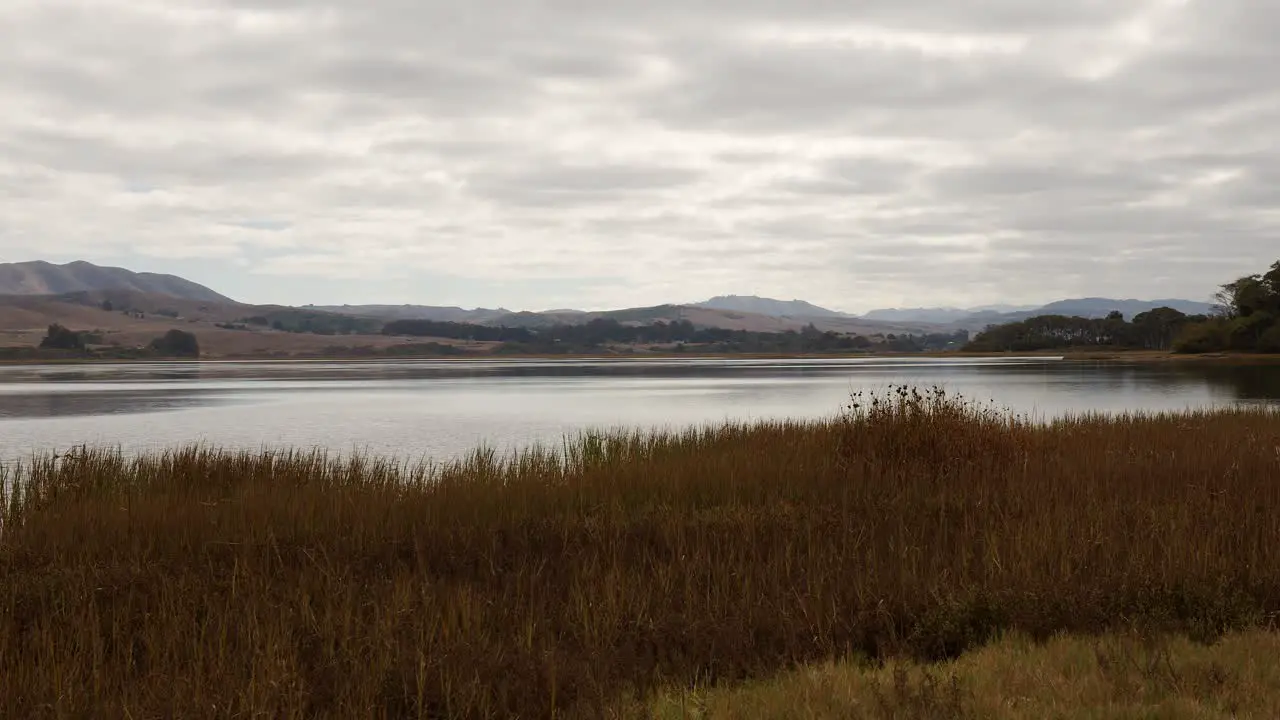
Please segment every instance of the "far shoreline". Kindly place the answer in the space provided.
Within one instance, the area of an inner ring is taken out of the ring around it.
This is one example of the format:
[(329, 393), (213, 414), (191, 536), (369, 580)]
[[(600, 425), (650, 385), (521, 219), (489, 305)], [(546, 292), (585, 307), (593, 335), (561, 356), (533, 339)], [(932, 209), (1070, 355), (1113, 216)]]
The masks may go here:
[(630, 353), (516, 354), (421, 355), (351, 354), (279, 356), (267, 355), (220, 355), (197, 358), (85, 358), (8, 359), (0, 360), (0, 366), (85, 365), (126, 365), (156, 363), (247, 362), (268, 363), (368, 362), (372, 363), (409, 361), (466, 362), (505, 360), (524, 361), (546, 360), (577, 361), (638, 360), (854, 360), (965, 359), (1041, 359), (1046, 361), (1130, 364), (1179, 364), (1280, 365), (1280, 354), (1234, 353), (1179, 354), (1169, 351), (1135, 350), (1063, 350), (995, 353), (988, 352), (941, 351), (909, 353)]

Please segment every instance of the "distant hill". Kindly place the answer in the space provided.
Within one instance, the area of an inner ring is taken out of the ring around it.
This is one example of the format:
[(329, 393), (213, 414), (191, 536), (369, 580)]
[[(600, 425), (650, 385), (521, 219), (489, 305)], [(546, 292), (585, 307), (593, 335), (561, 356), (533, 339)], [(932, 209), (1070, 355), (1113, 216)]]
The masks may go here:
[(1039, 306), (1033, 304), (1027, 305), (1018, 305), (1012, 304), (999, 303), (987, 305), (977, 306), (967, 309), (973, 313), (992, 312), (1003, 313), (1016, 312), (1034, 309)]
[(893, 323), (869, 321), (846, 315), (818, 316), (778, 316), (689, 305), (667, 304), (663, 305), (603, 311), (557, 310), (540, 312), (520, 311), (465, 310), (424, 306), (306, 306), (310, 309), (334, 311), (350, 315), (383, 319), (420, 319), (450, 322), (462, 322), (493, 326), (520, 327), (535, 329), (558, 325), (576, 325), (598, 320), (611, 320), (626, 325), (647, 325), (659, 322), (688, 321), (697, 327), (770, 332), (798, 331), (811, 323), (821, 330), (870, 335), (881, 333), (924, 333), (938, 329), (926, 323)]
[(947, 323), (960, 321), (982, 311), (976, 308), (968, 309), (949, 307), (936, 307), (934, 308), (890, 308), (873, 310), (861, 315), (863, 319), (887, 322), (908, 322)]
[(691, 304), (690, 307), (732, 311), (775, 317), (849, 317), (847, 314), (820, 307), (801, 300), (784, 301), (754, 296), (727, 295), (715, 297), (707, 301)]
[(37, 346), (52, 323), (100, 335), (103, 345), (130, 348), (141, 346), (177, 327), (196, 334), (204, 357), (287, 355), (297, 353), (325, 353), (328, 348), (381, 348), (405, 344), (407, 340), (380, 335), (382, 321), (295, 307), (192, 300), (161, 294), (116, 289), (45, 295), (0, 295), (0, 349)]
[(889, 308), (872, 310), (860, 316), (864, 319), (889, 322), (926, 323), (946, 324), (964, 321), (979, 315), (986, 316), (1026, 311), (1036, 309), (1037, 306), (1031, 305), (994, 304), (967, 308), (949, 307)]
[(991, 305), (971, 308), (944, 307), (940, 308), (877, 309), (862, 315), (861, 319), (881, 322), (941, 324), (970, 329), (984, 329), (987, 325), (1014, 322), (1041, 315), (1060, 315), (1101, 318), (1113, 311), (1119, 311), (1127, 318), (1158, 307), (1171, 307), (1189, 315), (1210, 313), (1212, 306), (1208, 303), (1179, 299), (1136, 300), (1090, 297), (1060, 300), (1040, 306)]
[(448, 306), (366, 304), (362, 305), (309, 305), (302, 306), (306, 309), (387, 320), (413, 319), (446, 322), (485, 324), (497, 318), (511, 314), (509, 310), (502, 308), (493, 309), (479, 308), (468, 310), (460, 307)]
[(1112, 311), (1119, 311), (1129, 320), (1135, 315), (1159, 307), (1169, 307), (1189, 315), (1210, 313), (1213, 306), (1209, 303), (1178, 299), (1136, 300), (1132, 299), (1080, 298), (1057, 301), (1043, 306), (1034, 310), (1033, 315), (1059, 314), (1086, 317), (1104, 317)]
[[(117, 325), (144, 328), (121, 314), (122, 310), (142, 315), (141, 319), (170, 318), (197, 325), (207, 324), (220, 331), (254, 317), (261, 324), (258, 340), (270, 337), (266, 330), (345, 334), (376, 334), (385, 321), (413, 319), (536, 328), (559, 324), (578, 324), (605, 319), (627, 324), (687, 321), (697, 326), (764, 332), (800, 330), (811, 324), (821, 330), (864, 335), (945, 332), (961, 329), (979, 331), (991, 325), (1020, 321), (1036, 315), (1057, 314), (1098, 318), (1117, 310), (1127, 318), (1164, 305), (1192, 315), (1212, 312), (1210, 303), (1178, 299), (1135, 300), (1092, 297), (1059, 300), (1039, 307), (997, 304), (965, 308), (950, 307), (877, 309), (860, 316), (828, 309), (799, 299), (786, 301), (756, 296), (726, 295), (690, 305), (671, 304), (604, 311), (566, 309), (538, 312), (422, 305), (310, 305), (293, 308), (242, 305), (202, 285), (175, 276), (99, 266), (82, 261), (60, 265), (37, 261), (0, 265), (0, 331), (22, 334), (22, 342), (54, 321), (79, 325), (93, 321), (108, 329)], [(116, 315), (99, 315), (101, 306), (114, 308)]]
[(231, 299), (216, 292), (209, 288), (174, 275), (138, 272), (116, 267), (105, 267), (82, 261), (58, 265), (42, 261), (0, 264), (0, 295), (43, 296), (61, 295), (69, 293), (114, 290), (123, 290), (206, 302), (233, 303)]
[(689, 305), (672, 304), (607, 311), (585, 311), (568, 309), (540, 312), (479, 308), (469, 310), (457, 307), (409, 305), (347, 305), (309, 306), (305, 308), (385, 320), (414, 319), (536, 328), (560, 324), (580, 324), (596, 319), (612, 319), (623, 323), (640, 324), (687, 319), (700, 326), (780, 332), (814, 323), (819, 329), (872, 334), (878, 332), (915, 333), (948, 331), (958, 329), (981, 330), (988, 325), (1019, 321), (1036, 315), (1057, 314), (1102, 317), (1116, 309), (1129, 317), (1156, 307), (1169, 306), (1189, 314), (1208, 313), (1210, 304), (1180, 299), (1143, 300), (1098, 298), (1063, 299), (1043, 306), (998, 304), (971, 307), (897, 308), (876, 309), (859, 316), (831, 310), (800, 300), (783, 301), (764, 297), (728, 295)]

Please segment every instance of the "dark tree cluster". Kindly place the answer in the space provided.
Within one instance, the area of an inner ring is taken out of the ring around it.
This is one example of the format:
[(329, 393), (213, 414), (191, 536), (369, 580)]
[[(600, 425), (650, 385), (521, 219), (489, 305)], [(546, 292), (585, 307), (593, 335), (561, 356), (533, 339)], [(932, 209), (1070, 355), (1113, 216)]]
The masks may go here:
[(1178, 338), (1175, 350), (1186, 353), (1200, 353), (1228, 351), (1270, 353), (1280, 353), (1280, 261), (1276, 261), (1266, 273), (1246, 276), (1222, 286), (1216, 296), (1217, 310), (1215, 317), (1206, 319), (1187, 328)]
[(542, 328), (496, 327), (450, 322), (423, 320), (400, 320), (387, 323), (383, 330), (384, 334), (501, 343), (496, 352), (507, 354), (562, 354), (593, 351), (612, 346), (640, 346), (679, 352), (694, 347), (703, 352), (733, 353), (801, 353), (858, 352), (880, 349), (908, 352), (948, 348), (968, 341), (967, 332), (918, 336), (904, 335), (873, 339), (862, 336), (819, 330), (811, 324), (798, 331), (768, 332), (697, 327), (688, 320), (642, 324), (625, 324), (613, 318), (597, 318), (583, 324), (559, 324)]
[(636, 325), (623, 323), (613, 318), (597, 318), (581, 324), (559, 324), (541, 328), (499, 327), (430, 320), (398, 320), (386, 323), (383, 334), (501, 343), (496, 352), (507, 354), (565, 354), (594, 351), (611, 346), (639, 346), (680, 352), (696, 345), (699, 351), (723, 353), (801, 353), (858, 352), (879, 348), (900, 351), (917, 351), (946, 348), (967, 341), (967, 332), (921, 336), (890, 336), (879, 343), (862, 336), (819, 330), (812, 324), (798, 331), (768, 332), (697, 327), (687, 320)]
[(149, 349), (158, 356), (186, 358), (198, 358), (200, 353), (199, 346), (196, 336), (192, 333), (176, 329), (171, 329), (164, 335), (154, 340), (150, 343)]
[(83, 350), (86, 346), (84, 333), (72, 330), (55, 323), (48, 327), (46, 336), (42, 340), (39, 346), (41, 349), (60, 350)]
[(967, 352), (1023, 352), (1077, 348), (1094, 348), (1168, 350), (1173, 348), (1178, 338), (1185, 329), (1208, 318), (1201, 316), (1189, 316), (1173, 308), (1161, 307), (1137, 315), (1127, 322), (1121, 313), (1113, 312), (1104, 318), (1088, 318), (1058, 315), (1036, 316), (1023, 321), (992, 326), (980, 333), (964, 348)]
[(1280, 260), (1265, 273), (1246, 276), (1222, 286), (1215, 297), (1217, 304), (1213, 316), (1188, 316), (1172, 308), (1160, 307), (1137, 315), (1129, 322), (1117, 311), (1102, 319), (1048, 315), (991, 327), (978, 334), (964, 349), (971, 351), (990, 352), (1053, 350), (1073, 348), (1095, 348), (1169, 350), (1181, 353), (1238, 352), (1280, 353)]
[(929, 333), (920, 335), (910, 334), (889, 334), (883, 337), (879, 349), (895, 352), (918, 352), (952, 350), (963, 347), (970, 339), (970, 334), (966, 329), (950, 333)]
[(383, 326), (382, 333), (388, 335), (419, 337), (428, 337), (485, 342), (532, 342), (535, 337), (534, 331), (520, 327), (494, 327), (475, 324), (419, 319), (407, 319), (388, 322)]
[(26, 353), (20, 353), (24, 357), (40, 357), (46, 355), (58, 357), (79, 356), (106, 358), (138, 358), (153, 357), (198, 358), (200, 353), (197, 337), (190, 332), (174, 329), (155, 339), (146, 348), (90, 348), (89, 345), (100, 345), (104, 338), (99, 334), (69, 329), (59, 324), (53, 324), (48, 327), (47, 333), (36, 350), (28, 348)]
[(237, 324), (241, 325), (248, 324), (262, 327), (269, 326), (278, 331), (327, 335), (374, 334), (378, 332), (380, 325), (378, 320), (317, 311), (281, 309), (241, 319)]

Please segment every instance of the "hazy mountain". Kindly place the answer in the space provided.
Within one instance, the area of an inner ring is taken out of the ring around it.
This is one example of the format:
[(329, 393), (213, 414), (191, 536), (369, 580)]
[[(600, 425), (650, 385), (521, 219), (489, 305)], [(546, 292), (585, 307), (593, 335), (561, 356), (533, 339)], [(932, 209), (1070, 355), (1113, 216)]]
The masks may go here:
[(1025, 305), (1021, 305), (997, 303), (995, 304), (978, 306), (967, 308), (970, 312), (979, 313), (990, 312), (1003, 313), (1016, 312), (1036, 309), (1038, 306), (1033, 304)]
[[(802, 300), (785, 301), (755, 296), (727, 295), (690, 305), (669, 304), (650, 307), (588, 312), (570, 309), (541, 312), (513, 311), (503, 308), (474, 308), (416, 305), (310, 305), (293, 309), (380, 320), (415, 319), (494, 325), (538, 327), (556, 324), (577, 324), (605, 318), (632, 325), (688, 320), (699, 326), (779, 332), (815, 324), (821, 329), (863, 334), (942, 331), (949, 329), (981, 330), (989, 325), (1019, 321), (1036, 315), (1055, 314), (1101, 317), (1116, 309), (1128, 318), (1156, 307), (1169, 306), (1188, 314), (1211, 313), (1211, 304), (1181, 299), (1133, 300), (1090, 297), (1061, 300), (1038, 307), (997, 304), (966, 308), (880, 308), (858, 316), (827, 309)], [(246, 316), (247, 308), (206, 287), (173, 275), (134, 272), (122, 268), (98, 266), (82, 261), (59, 265), (40, 261), (0, 265), (0, 296), (8, 296), (15, 324), (21, 309), (23, 325), (49, 313), (15, 305), (17, 299), (39, 296), (60, 300), (58, 312), (77, 313), (73, 305), (98, 305), (109, 300), (113, 305), (152, 313), (175, 312), (192, 321), (230, 322)]]
[(872, 310), (860, 316), (865, 319), (889, 322), (920, 322), (946, 324), (962, 321), (976, 315), (986, 315), (1018, 312), (1036, 309), (1035, 305), (993, 304), (965, 308), (949, 307), (889, 308)]
[(861, 315), (863, 319), (887, 322), (908, 322), (947, 323), (959, 321), (972, 315), (979, 310), (948, 307), (936, 308), (890, 308), (873, 310)]
[(234, 301), (204, 286), (173, 275), (138, 272), (116, 267), (104, 267), (81, 261), (58, 265), (42, 261), (0, 264), (0, 295), (60, 295), (69, 293), (111, 290), (127, 290), (197, 301), (230, 303)]
[(485, 324), (512, 313), (508, 310), (503, 308), (492, 309), (484, 308), (466, 309), (452, 306), (394, 305), (369, 304), (367, 305), (305, 305), (306, 308), (335, 313), (388, 320), (410, 319), (479, 324)]
[(847, 314), (823, 308), (801, 300), (784, 301), (754, 296), (728, 295), (730, 296), (718, 296), (706, 301), (689, 305), (693, 307), (749, 313), (773, 317), (848, 317)]
[(1104, 317), (1112, 311), (1120, 311), (1128, 320), (1140, 313), (1159, 307), (1169, 307), (1190, 315), (1210, 313), (1213, 306), (1209, 303), (1180, 299), (1166, 299), (1148, 300), (1096, 298), (1079, 298), (1053, 302), (1031, 311), (1032, 315), (1058, 314), (1085, 317)]
[(981, 329), (988, 325), (1014, 322), (1041, 315), (1063, 315), (1096, 318), (1104, 317), (1115, 309), (1130, 319), (1135, 315), (1159, 307), (1168, 306), (1190, 315), (1209, 313), (1212, 306), (1207, 303), (1178, 299), (1137, 300), (1092, 297), (1060, 300), (1041, 306), (1020, 306), (1000, 304), (966, 308), (894, 308), (873, 310), (861, 316), (863, 319), (885, 322), (945, 324), (974, 329)]

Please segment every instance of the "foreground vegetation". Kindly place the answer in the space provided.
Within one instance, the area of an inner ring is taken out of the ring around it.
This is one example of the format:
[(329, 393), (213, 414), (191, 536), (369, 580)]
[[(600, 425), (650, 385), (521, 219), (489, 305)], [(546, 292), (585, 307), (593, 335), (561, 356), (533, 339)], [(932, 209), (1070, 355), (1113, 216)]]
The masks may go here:
[(769, 677), (798, 665), (855, 657), (929, 662), (955, 658), (1008, 632), (1042, 642), (1060, 633), (1106, 633), (1136, 626), (1205, 643), (1233, 631), (1271, 626), (1280, 608), (1280, 413), (1258, 408), (1157, 416), (1079, 417), (1041, 426), (935, 392), (899, 388), (887, 395), (855, 398), (844, 419), (812, 424), (729, 425), (674, 434), (589, 435), (557, 452), (532, 451), (506, 461), (485, 451), (460, 464), (432, 468), (370, 458), (331, 459), (308, 453), (240, 453), (197, 448), (132, 458), (90, 450), (43, 458), (6, 474), (0, 541), (0, 716), (600, 717), (660, 695)]
[(1151, 635), (1138, 630), (1091, 638), (1056, 637), (1043, 644), (1017, 634), (950, 662), (930, 666), (908, 660), (892, 660), (880, 665), (864, 662), (824, 663), (743, 687), (666, 693), (626, 714), (663, 720), (705, 719), (810, 720), (821, 718), (907, 718), (946, 720), (1040, 720), (1044, 718), (1161, 718), (1165, 720), (1200, 720), (1206, 718), (1254, 718), (1258, 720), (1280, 717), (1280, 663), (1280, 633), (1265, 631), (1232, 633), (1210, 646), (1179, 636)]

